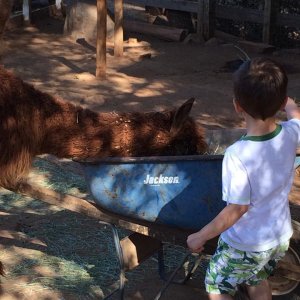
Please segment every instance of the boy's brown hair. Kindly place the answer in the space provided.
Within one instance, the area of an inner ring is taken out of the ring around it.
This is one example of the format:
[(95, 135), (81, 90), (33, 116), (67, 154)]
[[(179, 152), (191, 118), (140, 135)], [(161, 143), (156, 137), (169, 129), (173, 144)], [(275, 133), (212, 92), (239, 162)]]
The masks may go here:
[(243, 63), (234, 75), (234, 91), (235, 99), (244, 110), (247, 113), (255, 119), (259, 119), (264, 120), (274, 116), (281, 108), (287, 96), (287, 88), (288, 80), (287, 75), (283, 67), (279, 63), (267, 58), (254, 58), (256, 59), (249, 60)]

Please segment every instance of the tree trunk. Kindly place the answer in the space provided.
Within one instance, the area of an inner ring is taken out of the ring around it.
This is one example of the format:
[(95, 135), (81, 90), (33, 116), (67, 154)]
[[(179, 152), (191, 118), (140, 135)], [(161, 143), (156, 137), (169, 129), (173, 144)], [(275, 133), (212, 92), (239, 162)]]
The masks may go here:
[[(95, 0), (74, 0), (68, 2), (66, 13), (66, 17), (64, 29), (64, 33), (71, 36), (75, 40), (83, 40), (92, 46), (96, 48), (97, 26), (97, 6)], [(111, 17), (108, 12), (107, 19), (107, 39), (113, 41), (114, 31), (114, 23)]]
[(4, 31), (6, 23), (9, 18), (13, 4), (13, 0), (0, 0), (0, 34), (1, 38)]

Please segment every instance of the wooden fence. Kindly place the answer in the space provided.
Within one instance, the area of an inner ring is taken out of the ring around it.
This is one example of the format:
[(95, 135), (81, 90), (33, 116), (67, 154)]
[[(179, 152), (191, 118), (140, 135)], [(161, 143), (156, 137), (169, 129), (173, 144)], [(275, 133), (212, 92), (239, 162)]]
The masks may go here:
[(201, 22), (202, 33), (205, 39), (208, 39), (214, 35), (215, 26), (216, 22), (215, 18), (219, 18), (236, 21), (263, 24), (263, 32), (262, 37), (264, 43), (271, 43), (272, 36), (275, 30), (276, 26), (283, 26), (300, 28), (300, 15), (288, 14), (283, 14), (278, 11), (278, 0), (264, 0), (264, 10), (236, 7), (238, 6), (232, 6), (218, 5), (216, 0), (200, 0), (196, 1), (178, 0), (125, 0), (126, 3), (138, 5), (144, 5), (190, 12), (198, 15), (197, 20)]
[[(217, 0), (196, 0), (192, 1), (188, 0), (124, 0), (124, 2), (129, 4), (151, 6), (176, 10), (194, 13), (197, 15), (198, 31), (199, 29), (206, 40), (214, 36), (216, 20), (216, 18), (241, 22), (247, 22), (259, 24), (263, 25), (262, 40), (265, 43), (272, 43), (272, 36), (277, 26), (282, 26), (300, 28), (300, 15), (292, 14), (280, 13), (278, 7), (278, 0), (264, 0), (264, 10), (245, 8), (234, 6), (221, 5), (217, 4)], [(31, 0), (23, 0), (23, 21), (30, 21), (31, 11)], [(56, 0), (56, 6), (57, 8), (62, 0)], [(102, 0), (98, 3), (106, 3), (106, 0)], [(117, 10), (122, 11), (122, 8)], [(120, 54), (123, 51), (119, 50)], [(116, 1), (115, 2), (120, 3), (120, 1)]]
[[(268, 44), (272, 43), (272, 39), (276, 26), (283, 26), (300, 28), (300, 15), (286, 14), (280, 13), (278, 9), (278, 0), (264, 0), (264, 10), (253, 9), (230, 6), (218, 5), (216, 0), (123, 0), (114, 0), (115, 10), (115, 47), (114, 56), (122, 56), (123, 52), (123, 1), (129, 4), (149, 6), (164, 8), (194, 13), (197, 15), (197, 34), (202, 36), (207, 40), (215, 35), (216, 18), (244, 22), (251, 22), (261, 24), (263, 27), (262, 42)], [(97, 33), (96, 68), (96, 78), (105, 78), (106, 74), (106, 23), (107, 11), (106, 0), (97, 0)], [(31, 12), (31, 0), (23, 0), (23, 11), (22, 16), (23, 21), (30, 23), (33, 12)], [(58, 6), (61, 0), (56, 0), (56, 5), (51, 6), (54, 8)]]

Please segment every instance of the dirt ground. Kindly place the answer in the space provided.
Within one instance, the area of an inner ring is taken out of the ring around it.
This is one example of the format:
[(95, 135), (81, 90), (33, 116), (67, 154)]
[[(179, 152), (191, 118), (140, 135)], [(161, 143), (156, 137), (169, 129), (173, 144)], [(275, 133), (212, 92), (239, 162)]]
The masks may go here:
[[(100, 111), (141, 111), (160, 110), (180, 105), (186, 98), (195, 97), (196, 101), (192, 111), (192, 116), (207, 129), (222, 128), (237, 128), (243, 126), (241, 119), (233, 112), (231, 103), (232, 99), (231, 62), (239, 58), (240, 53), (229, 43), (223, 43), (202, 45), (191, 43), (168, 42), (151, 37), (131, 34), (126, 34), (125, 51), (123, 58), (114, 58), (112, 44), (108, 45), (106, 80), (100, 81), (95, 79), (95, 49), (75, 42), (62, 34), (63, 22), (55, 19), (44, 19), (33, 26), (6, 33), (5, 38), (7, 50), (3, 58), (3, 64), (42, 91), (61, 96), (68, 101)], [(0, 259), (4, 262), (8, 275), (2, 281), (2, 285), (0, 299), (29, 299), (34, 300), (75, 299), (103, 299), (103, 293), (107, 293), (107, 286), (112, 284), (117, 278), (117, 273), (109, 264), (113, 261), (113, 268), (117, 269), (115, 258), (111, 258), (113, 246), (111, 240), (108, 245), (99, 244), (99, 249), (89, 247), (89, 239), (96, 239), (91, 233), (102, 231), (109, 235), (108, 229), (87, 218), (81, 217), (52, 206), (44, 206), (37, 201), (16, 196), (2, 190), (0, 205), (1, 218), (0, 227)], [(126, 299), (152, 299), (164, 283), (159, 278), (154, 259), (129, 277), (126, 292)], [(285, 64), (289, 74), (289, 95), (300, 99), (300, 51), (286, 49), (274, 52), (273, 57)], [(203, 274), (201, 272), (184, 286), (172, 285), (161, 299), (207, 299), (203, 289)], [(68, 272), (74, 262), (78, 268), (83, 266), (87, 273)], [(97, 269), (97, 264), (108, 262), (107, 269)], [(57, 259), (55, 266), (46, 263), (51, 257)], [(53, 228), (59, 230), (53, 238), (49, 233)], [(173, 248), (173, 261), (179, 260)], [(128, 38), (137, 38), (137, 42), (128, 42)], [(250, 57), (259, 55), (248, 50)], [(70, 180), (67, 175), (63, 180)], [(28, 273), (29, 268), (35, 272)], [(182, 252), (178, 250), (179, 258)], [(74, 256), (67, 256), (72, 252)]]

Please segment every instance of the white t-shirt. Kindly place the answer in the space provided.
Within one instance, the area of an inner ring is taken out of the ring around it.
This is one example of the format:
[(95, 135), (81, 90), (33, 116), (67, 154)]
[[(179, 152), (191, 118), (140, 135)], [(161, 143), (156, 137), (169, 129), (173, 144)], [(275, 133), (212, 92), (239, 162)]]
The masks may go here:
[(297, 146), (300, 144), (300, 120), (293, 119), (276, 126), (276, 130), (269, 134), (262, 136), (244, 137), (229, 147), (226, 151), (223, 162), (222, 180), (223, 184), (223, 200), (233, 204), (249, 205), (248, 211), (231, 227), (221, 234), (222, 239), (227, 243), (238, 250), (247, 251), (264, 251), (272, 248), (285, 241), (289, 240), (293, 233), (288, 198), (293, 180), (294, 172), (294, 164)]

